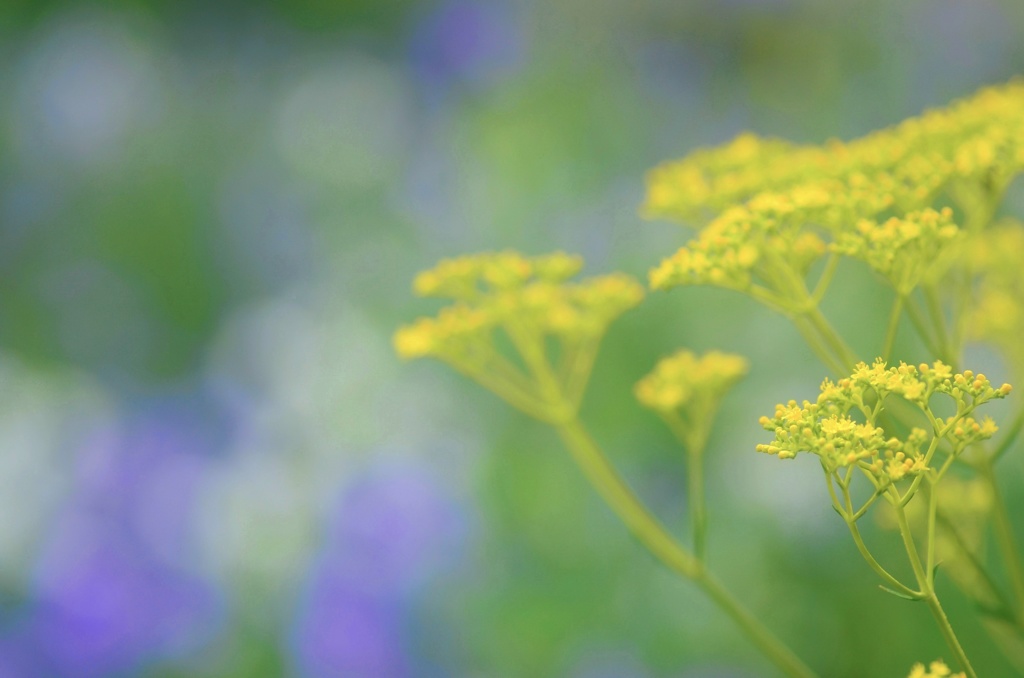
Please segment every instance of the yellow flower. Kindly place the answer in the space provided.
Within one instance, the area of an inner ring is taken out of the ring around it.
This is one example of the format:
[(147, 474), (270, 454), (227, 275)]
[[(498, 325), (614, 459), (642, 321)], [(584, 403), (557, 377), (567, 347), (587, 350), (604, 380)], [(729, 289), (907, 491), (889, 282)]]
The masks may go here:
[(687, 350), (681, 350), (659, 361), (653, 370), (636, 384), (634, 392), (640, 403), (658, 413), (694, 454), (702, 452), (720, 402), (729, 389), (748, 372), (748, 361), (741, 356), (714, 351), (699, 356)]
[[(560, 252), (532, 258), (509, 251), (497, 253), (485, 253), (444, 260), (416, 277), (413, 287), (418, 295), (445, 297), (456, 300), (433, 317), (422, 318), (397, 330), (392, 341), (397, 354), (404, 359), (435, 357), (447, 362), (532, 415), (542, 418), (564, 418), (567, 407), (577, 407), (596, 353), (597, 343), (613, 320), (643, 299), (643, 287), (627, 275), (616, 273), (576, 282), (567, 281), (581, 269), (583, 259)], [(563, 367), (557, 376), (546, 374), (550, 368), (547, 353), (550, 340), (558, 344), (558, 355)], [(509, 345), (521, 355), (515, 360), (506, 355)]]
[[(977, 407), (991, 400), (1003, 398), (1012, 390), (1007, 383), (995, 389), (984, 375), (966, 371), (956, 374), (941, 362), (916, 366), (904, 363), (890, 368), (880, 359), (869, 365), (860, 362), (848, 377), (835, 382), (824, 380), (817, 400), (799, 405), (794, 401), (776, 406), (775, 417), (761, 417), (761, 426), (775, 434), (775, 441), (757, 446), (757, 451), (790, 459), (803, 451), (818, 455), (827, 472), (857, 464), (881, 483), (895, 482), (921, 473), (928, 468), (923, 450), (933, 437), (946, 438), (956, 455), (970, 445), (992, 437), (998, 428), (989, 417), (979, 422), (969, 415)], [(918, 407), (934, 424), (932, 434), (915, 427), (903, 438), (887, 437), (879, 424), (885, 408), (885, 399), (891, 395), (899, 396)], [(945, 420), (933, 414), (930, 401), (934, 394), (945, 394), (956, 402), (958, 414)], [(851, 413), (865, 420), (859, 422)]]
[(868, 219), (861, 219), (855, 229), (841, 234), (831, 246), (832, 250), (864, 261), (884, 278), (901, 296), (909, 295), (928, 275), (935, 277), (943, 272), (953, 263), (952, 258), (959, 254), (959, 245), (962, 239), (960, 230), (952, 221), (952, 211), (948, 208), (938, 211), (929, 208), (909, 213), (903, 217), (893, 217), (881, 222)]
[(686, 350), (681, 350), (669, 357), (662, 359), (651, 372), (637, 383), (635, 389), (636, 396), (643, 405), (657, 411), (670, 411), (687, 407), (695, 401), (716, 401), (748, 372), (748, 363), (743, 357), (716, 351), (700, 356)]
[(941, 660), (936, 660), (931, 663), (927, 669), (922, 663), (915, 664), (912, 668), (908, 678), (966, 678), (963, 672), (953, 674), (950, 668)]
[[(1024, 82), (1014, 80), (1006, 85), (985, 89), (970, 97), (849, 142), (832, 140), (820, 146), (799, 146), (746, 133), (720, 148), (698, 150), (681, 160), (664, 164), (649, 173), (646, 216), (695, 222), (703, 228), (692, 241), (649, 273), (653, 289), (695, 284), (709, 284), (745, 291), (756, 282), (773, 291), (773, 281), (803, 274), (832, 240), (832, 250), (863, 258), (904, 292), (933, 270), (931, 256), (950, 251), (957, 232), (948, 213), (924, 209), (948, 186), (962, 193), (980, 190), (1001, 190), (1024, 166)], [(883, 213), (896, 219), (877, 222)]]

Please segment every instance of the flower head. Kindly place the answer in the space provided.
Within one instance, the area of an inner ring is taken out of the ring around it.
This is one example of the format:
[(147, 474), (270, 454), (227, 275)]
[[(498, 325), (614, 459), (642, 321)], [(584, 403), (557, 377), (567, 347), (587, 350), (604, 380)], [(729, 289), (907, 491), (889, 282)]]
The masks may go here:
[(902, 296), (909, 295), (927, 275), (943, 272), (952, 263), (950, 255), (957, 255), (956, 247), (961, 241), (961, 230), (952, 222), (952, 212), (948, 207), (940, 211), (928, 208), (898, 217), (893, 217), (881, 222), (870, 219), (861, 219), (854, 230), (843, 232), (830, 247), (833, 251), (864, 261), (884, 278)]
[[(856, 464), (881, 483), (894, 482), (927, 470), (935, 439), (946, 439), (956, 455), (971, 444), (990, 438), (997, 430), (990, 418), (979, 423), (970, 416), (975, 408), (991, 400), (1005, 397), (1012, 389), (1007, 383), (995, 389), (985, 376), (968, 371), (956, 374), (942, 363), (888, 367), (881, 358), (871, 365), (859, 363), (849, 377), (837, 381), (823, 380), (817, 402), (790, 402), (777, 406), (774, 417), (761, 417), (760, 424), (776, 435), (773, 443), (758, 445), (758, 451), (791, 459), (802, 451), (818, 455), (827, 472)], [(888, 396), (898, 396), (916, 406), (932, 424), (932, 432), (916, 427), (902, 437), (888, 435), (880, 424)], [(957, 402), (957, 414), (944, 420), (931, 412), (931, 397), (942, 393)]]
[(696, 222), (703, 227), (696, 237), (650, 272), (651, 288), (662, 289), (679, 285), (708, 284), (746, 291), (757, 282), (778, 295), (774, 282), (806, 275), (809, 265), (829, 247), (835, 252), (864, 259), (901, 289), (907, 289), (928, 272), (928, 253), (948, 250), (957, 233), (949, 214), (925, 209), (944, 191), (961, 194), (1005, 185), (1024, 165), (1024, 82), (1017, 81), (983, 90), (971, 97), (849, 142), (831, 140), (819, 146), (800, 146), (746, 134), (717, 149), (700, 149), (684, 159), (658, 167), (649, 175), (646, 215)]
[(928, 669), (921, 663), (915, 664), (912, 668), (908, 678), (965, 678), (966, 673), (960, 672), (954, 674), (950, 668), (941, 660), (937, 660), (930, 663)]
[[(480, 254), (445, 260), (416, 277), (413, 289), (422, 296), (439, 296), (455, 300), (434, 317), (421, 318), (397, 331), (393, 339), (396, 352), (403, 358), (435, 357), (444, 360), (532, 414), (540, 416), (540, 412), (553, 404), (550, 384), (541, 388), (536, 381), (547, 379), (548, 363), (548, 342), (553, 339), (558, 345), (558, 357), (565, 369), (557, 376), (559, 394), (577, 404), (595, 355), (596, 345), (612, 321), (643, 299), (643, 287), (626, 274), (616, 273), (576, 282), (568, 282), (582, 267), (582, 258), (559, 253), (530, 258), (514, 252)], [(505, 356), (496, 335), (501, 332), (521, 356), (511, 360)]]
[(634, 392), (641, 404), (657, 412), (668, 424), (693, 453), (700, 453), (709, 434), (714, 416), (723, 397), (748, 371), (748, 361), (741, 356), (714, 351), (699, 356), (687, 350), (682, 350), (658, 362), (653, 371), (636, 383)]
[(690, 407), (698, 401), (718, 401), (748, 370), (748, 361), (741, 356), (714, 351), (699, 356), (687, 350), (681, 350), (669, 357), (662, 359), (651, 372), (636, 384), (635, 393), (641, 404), (656, 411), (669, 411)]

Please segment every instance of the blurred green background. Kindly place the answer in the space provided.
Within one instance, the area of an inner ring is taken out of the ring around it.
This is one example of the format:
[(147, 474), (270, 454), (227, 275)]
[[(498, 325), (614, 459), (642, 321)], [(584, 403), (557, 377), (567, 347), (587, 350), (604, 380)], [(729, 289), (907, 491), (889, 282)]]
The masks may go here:
[[(5, 0), (0, 15), (0, 677), (212, 676), (458, 676), (610, 678), (770, 676), (771, 668), (696, 590), (670, 577), (639, 548), (585, 484), (553, 435), (435, 363), (400, 364), (389, 349), (393, 328), (435, 308), (408, 291), (413, 274), (443, 257), (483, 249), (563, 250), (585, 254), (588, 272), (623, 270), (640, 276), (687, 238), (677, 226), (638, 219), (646, 169), (747, 129), (809, 143), (862, 134), (1024, 71), (1024, 5), (1017, 0), (443, 0), (269, 0), (262, 2)], [(752, 451), (763, 435), (755, 421), (780, 399), (811, 396), (824, 373), (785, 322), (746, 300), (718, 290), (692, 289), (652, 297), (612, 327), (583, 414), (626, 477), (671, 526), (686, 525), (682, 456), (660, 424), (631, 400), (630, 387), (659, 357), (680, 346), (737, 351), (752, 358), (752, 374), (725, 403), (709, 457), (712, 563), (722, 578), (815, 668), (828, 677), (904, 676), (911, 663), (946, 653), (925, 610), (880, 592), (828, 504), (814, 463), (783, 464)], [(866, 354), (880, 341), (888, 296), (847, 269), (827, 310)], [(952, 588), (947, 609), (982, 675), (1011, 675)], [(1019, 510), (1024, 464), (1007, 459), (1007, 490)]]

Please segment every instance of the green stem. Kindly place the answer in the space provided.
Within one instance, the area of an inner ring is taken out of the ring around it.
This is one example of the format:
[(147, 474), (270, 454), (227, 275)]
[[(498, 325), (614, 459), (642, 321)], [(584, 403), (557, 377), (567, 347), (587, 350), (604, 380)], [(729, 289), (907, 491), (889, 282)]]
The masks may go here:
[(956, 658), (957, 662), (968, 678), (977, 678), (977, 675), (958, 640), (942, 607), (934, 591), (931, 591), (925, 600), (942, 633), (944, 639)]
[(902, 583), (891, 574), (875, 559), (866, 546), (861, 535), (856, 523), (848, 522), (848, 526), (858, 549), (862, 556), (869, 565), (889, 586), (898, 591), (911, 598), (920, 599), (922, 595), (921, 592), (915, 590)]
[(926, 572), (928, 579), (929, 588), (934, 588), (934, 570), (936, 566), (936, 559), (935, 552), (937, 539), (936, 534), (937, 494), (936, 487), (937, 481), (928, 483), (928, 504), (926, 544)]
[(802, 314), (811, 324), (830, 348), (838, 360), (844, 366), (846, 373), (851, 370), (857, 361), (854, 353), (846, 344), (823, 315), (818, 307), (815, 306), (808, 311)]
[(893, 505), (895, 510), (902, 538), (913, 570), (920, 586), (925, 594), (924, 598), (935, 620), (944, 639), (956, 658), (957, 662), (969, 678), (978, 677), (958, 640), (934, 590), (931, 573), (925, 573), (903, 508), (897, 500)]
[(949, 358), (941, 351), (939, 346), (929, 334), (926, 324), (921, 312), (916, 303), (912, 298), (907, 298), (905, 305), (908, 315), (918, 334), (928, 350), (931, 354), (945, 361)]
[(455, 361), (449, 361), (450, 365), (459, 372), (476, 381), (512, 406), (530, 416), (543, 421), (549, 421), (549, 414), (543, 403), (533, 394), (524, 392), (513, 384), (499, 377), (495, 373), (470, 365), (461, 364)]
[[(890, 586), (895, 590), (911, 598), (920, 598), (922, 594), (905, 585), (883, 567), (874, 557), (864, 542), (856, 521), (851, 518), (853, 514), (852, 503), (852, 498), (847, 487), (840, 483), (843, 493), (845, 507), (843, 515), (856, 546), (861, 555), (872, 569)], [(834, 492), (831, 474), (828, 478), (829, 489), (834, 502), (838, 502)]]
[(839, 254), (832, 252), (829, 257), (824, 269), (815, 286), (812, 296), (813, 303), (816, 305), (822, 300), (834, 276), (841, 258)]
[(904, 297), (902, 294), (897, 294), (893, 304), (891, 310), (881, 355), (888, 362), (890, 359), (898, 329), (899, 322), (902, 312)]
[(786, 675), (795, 678), (812, 678), (816, 675), (779, 639), (727, 591), (704, 567), (699, 561), (673, 538), (626, 485), (577, 419), (573, 418), (557, 426), (557, 431), (584, 474), (607, 503), (639, 541), (666, 566), (678, 574), (695, 582), (741, 629), (761, 652)]
[(566, 393), (574, 409), (579, 408), (598, 350), (599, 342), (597, 338), (587, 337), (582, 340), (573, 352), (571, 364), (569, 369), (563, 379)]
[(801, 316), (792, 316), (791, 318), (795, 326), (800, 333), (806, 343), (827, 368), (831, 370), (838, 378), (848, 373), (843, 364), (831, 354), (828, 348), (822, 344), (821, 340), (807, 320)]
[(707, 525), (703, 455), (707, 440), (707, 431), (705, 426), (694, 426), (692, 422), (685, 422), (677, 412), (662, 413), (663, 419), (687, 453), (688, 504), (691, 522), (691, 530), (696, 558), (702, 563), (706, 562), (706, 539)]
[(937, 340), (940, 350), (940, 354), (946, 358), (950, 366), (956, 369), (958, 364), (958, 360), (950, 343), (950, 339), (946, 324), (946, 319), (936, 290), (933, 285), (923, 285), (922, 287), (928, 312), (936, 332)]
[(704, 571), (700, 577), (695, 581), (708, 596), (742, 629), (747, 636), (773, 664), (787, 676), (807, 678), (812, 678), (817, 675), (807, 666), (765, 626), (743, 606), (732, 595), (710, 572)]
[(688, 452), (689, 461), (688, 468), (688, 490), (695, 556), (702, 563), (706, 562), (706, 537), (707, 525), (706, 504), (704, 490), (703, 465), (703, 451), (691, 449)]
[(926, 573), (920, 559), (906, 516), (905, 510), (897, 495), (893, 505), (904, 544), (911, 566), (920, 586), (926, 594), (930, 591), (929, 578)]

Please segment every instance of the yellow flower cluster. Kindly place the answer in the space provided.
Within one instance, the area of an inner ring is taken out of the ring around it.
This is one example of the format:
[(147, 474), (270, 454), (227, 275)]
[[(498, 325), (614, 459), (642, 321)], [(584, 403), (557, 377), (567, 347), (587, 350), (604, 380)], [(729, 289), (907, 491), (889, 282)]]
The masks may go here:
[(741, 356), (714, 351), (699, 356), (687, 350), (681, 350), (659, 361), (653, 370), (636, 384), (634, 392), (640, 403), (656, 412), (692, 454), (698, 455), (703, 452), (722, 398), (748, 371), (748, 361)]
[[(798, 404), (795, 400), (777, 406), (774, 417), (762, 417), (759, 422), (767, 430), (775, 433), (774, 443), (757, 445), (757, 451), (793, 459), (800, 451), (818, 455), (827, 472), (856, 464), (882, 482), (894, 482), (908, 476), (919, 474), (927, 468), (928, 456), (922, 449), (929, 439), (944, 438), (952, 444), (955, 455), (968, 445), (991, 437), (997, 429), (989, 418), (980, 423), (969, 416), (977, 406), (1009, 394), (1011, 388), (1007, 383), (995, 389), (985, 376), (968, 371), (956, 374), (941, 362), (917, 367), (903, 363), (889, 368), (879, 359), (872, 365), (858, 364), (850, 377), (838, 381), (824, 380), (817, 401)], [(933, 435), (914, 427), (905, 438), (887, 437), (879, 422), (888, 395), (897, 395), (916, 405), (932, 423)], [(957, 414), (945, 420), (934, 415), (930, 407), (931, 396), (938, 393), (946, 394), (957, 403)], [(850, 416), (851, 411), (863, 418), (863, 423)]]
[[(891, 394), (898, 395), (924, 409), (928, 407), (931, 396), (936, 393), (947, 394), (965, 406), (975, 407), (992, 399), (1006, 397), (1011, 391), (1011, 386), (1006, 384), (994, 389), (984, 374), (976, 374), (970, 370), (955, 374), (949, 366), (938, 360), (931, 365), (925, 363), (915, 366), (901, 362), (899, 366), (887, 367), (883, 359), (877, 359), (871, 366), (863, 362), (856, 365), (850, 377), (833, 382), (826, 378), (822, 384), (818, 404), (830, 403), (860, 407), (867, 405), (866, 393), (873, 392), (880, 400)], [(971, 403), (964, 402), (969, 395)]]
[(515, 252), (479, 254), (441, 261), (436, 267), (420, 274), (413, 283), (418, 295), (448, 297), (455, 301), (433, 317), (425, 317), (399, 329), (393, 337), (395, 351), (403, 358), (434, 357), (443, 360), (531, 416), (550, 423), (563, 422), (574, 415), (580, 404), (600, 341), (609, 324), (623, 312), (639, 303), (645, 293), (642, 286), (628, 275), (617, 273), (576, 282), (568, 281), (582, 266), (581, 258), (560, 253), (528, 258)]
[(701, 357), (687, 350), (681, 350), (669, 357), (662, 359), (653, 370), (635, 385), (635, 395), (642, 405), (658, 412), (670, 412), (712, 402), (717, 403), (724, 394), (748, 372), (748, 361), (740, 356), (712, 350)]
[(941, 660), (937, 660), (930, 663), (927, 669), (923, 664), (918, 663), (913, 666), (910, 673), (907, 678), (966, 678), (966, 674), (962, 672), (954, 674), (950, 668)]
[(919, 428), (913, 429), (905, 441), (885, 437), (883, 429), (872, 422), (859, 423), (844, 413), (840, 414), (836, 408), (824, 407), (805, 401), (802, 406), (791, 400), (787, 405), (777, 405), (774, 418), (762, 417), (760, 422), (766, 430), (775, 431), (775, 443), (758, 445), (757, 451), (778, 456), (783, 459), (795, 457), (798, 452), (810, 452), (820, 457), (826, 470), (830, 473), (840, 468), (862, 463), (866, 470), (879, 478), (887, 478), (893, 481), (919, 473), (926, 468), (925, 457), (920, 448), (928, 439), (927, 433)]
[(558, 252), (531, 258), (514, 251), (505, 251), (497, 253), (484, 253), (442, 260), (432, 269), (420, 273), (414, 280), (414, 291), (421, 296), (434, 296), (472, 302), (485, 293), (519, 288), (532, 279), (552, 283), (560, 283), (576, 275), (582, 267), (583, 261), (581, 257)]
[(1005, 220), (972, 240), (972, 266), (979, 274), (976, 297), (972, 307), (970, 326), (971, 333), (974, 338), (993, 342), (1005, 349), (1020, 371), (1024, 370), (1024, 301), (1024, 224), (1011, 220)]
[(648, 216), (687, 220), (709, 218), (709, 222), (688, 245), (650, 272), (650, 283), (656, 289), (685, 284), (710, 284), (744, 290), (758, 277), (770, 289), (778, 289), (777, 280), (805, 273), (809, 264), (827, 249), (822, 239), (837, 239), (848, 232), (857, 237), (855, 225), (863, 219), (873, 220), (885, 213), (898, 216), (927, 207), (943, 190), (967, 186), (999, 192), (1024, 166), (1024, 82), (1016, 82), (983, 90), (974, 96), (850, 142), (830, 141), (820, 146), (798, 146), (745, 134), (719, 149), (701, 150), (682, 160), (664, 165), (650, 172), (645, 212)]
[(785, 186), (815, 170), (823, 170), (825, 157), (819, 148), (812, 146), (797, 146), (780, 139), (765, 139), (751, 133), (743, 133), (722, 147), (698, 149), (682, 160), (662, 165), (651, 171), (648, 178), (648, 195), (645, 210), (652, 217), (671, 217), (690, 219), (718, 212), (733, 204), (744, 201), (757, 192), (776, 186)]
[(957, 255), (956, 246), (962, 240), (960, 229), (952, 222), (952, 210), (946, 207), (940, 211), (928, 208), (899, 217), (892, 217), (882, 222), (868, 219), (859, 220), (855, 230), (841, 233), (830, 247), (832, 251), (862, 260), (883, 277), (900, 295), (907, 296), (929, 274), (935, 275), (944, 271), (952, 263), (950, 255)]
[(394, 338), (395, 349), (402, 358), (433, 356), (448, 359), (468, 359), (491, 347), (493, 328), (512, 324), (528, 333), (578, 339), (601, 335), (613, 320), (642, 299), (644, 289), (634, 280), (625, 274), (613, 274), (576, 283), (564, 282), (581, 269), (581, 258), (559, 253), (530, 258), (511, 252), (467, 256), (440, 262), (435, 268), (420, 274), (414, 282), (414, 290), (422, 296), (441, 296), (455, 299), (456, 303), (442, 310), (435, 318), (424, 318), (399, 329)]
[(833, 139), (820, 146), (799, 146), (746, 133), (718, 149), (702, 149), (681, 160), (664, 164), (649, 173), (646, 211), (650, 216), (687, 219), (704, 212), (716, 213), (728, 206), (747, 201), (762, 192), (787, 190), (821, 179), (834, 179), (844, 183), (869, 179), (890, 185), (896, 197), (920, 200), (952, 178), (985, 178), (994, 173), (1003, 180), (1024, 168), (1024, 131), (1020, 122), (1024, 113), (1024, 81), (1013, 81), (1004, 85), (983, 89), (972, 96), (847, 143)]

